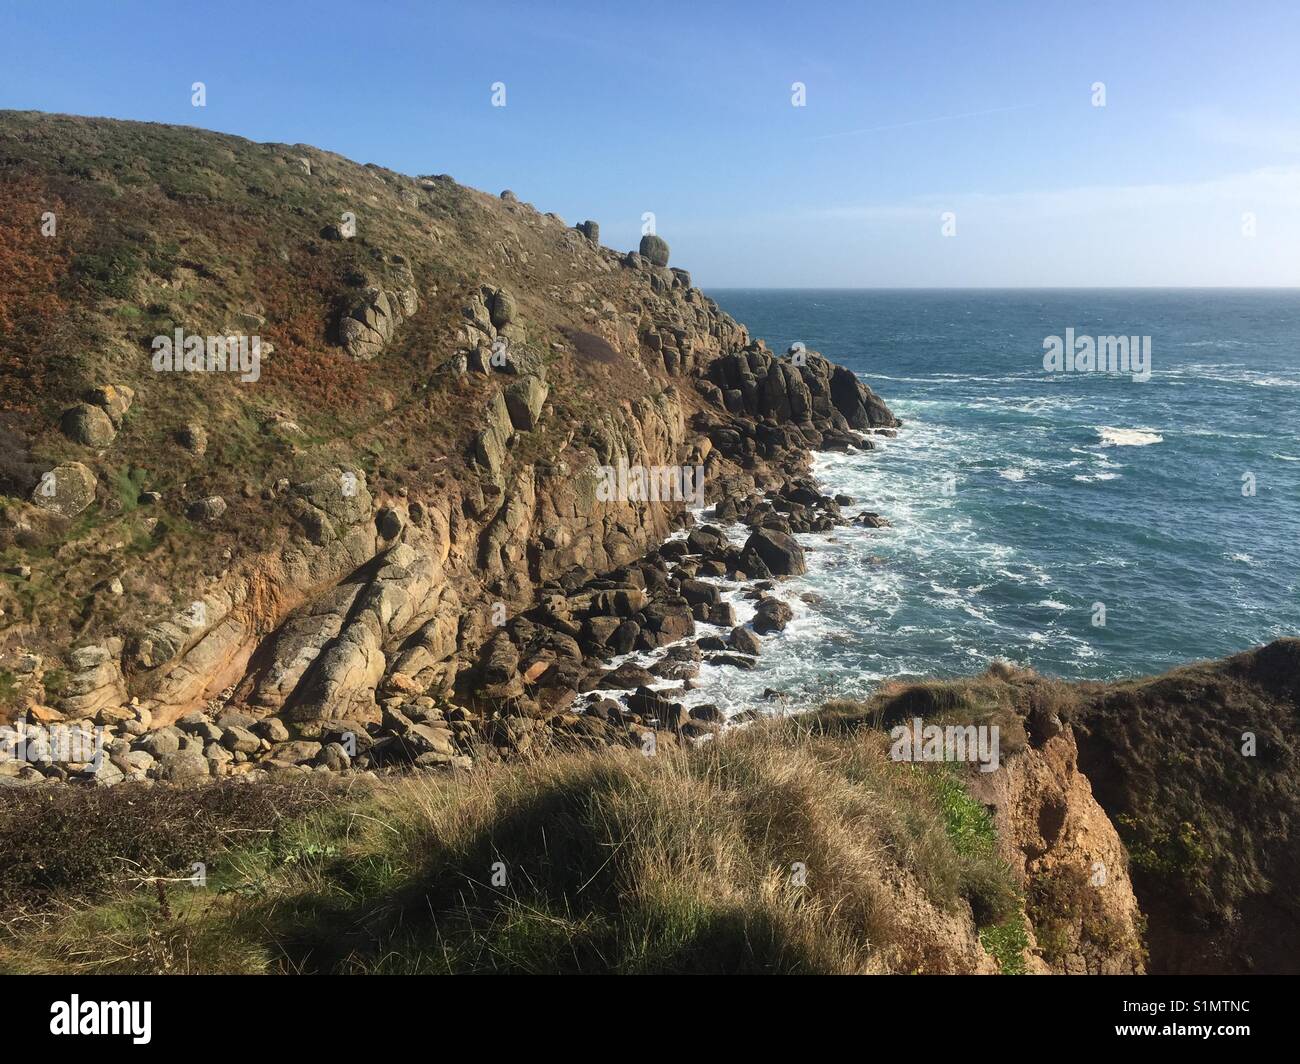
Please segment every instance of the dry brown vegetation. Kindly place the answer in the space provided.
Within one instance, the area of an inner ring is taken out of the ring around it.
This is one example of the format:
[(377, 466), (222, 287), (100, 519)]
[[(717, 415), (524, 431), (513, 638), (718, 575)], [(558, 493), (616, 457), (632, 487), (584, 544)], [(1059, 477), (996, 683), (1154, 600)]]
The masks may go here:
[[(150, 576), (121, 603), (128, 617), (157, 618), (173, 609), (166, 592), (205, 584), (227, 547), (240, 558), (277, 549), (293, 523), (262, 496), (280, 477), (301, 482), (339, 463), (366, 470), (371, 492), (437, 493), (440, 475), (462, 471), (494, 380), (437, 370), (455, 354), (462, 307), (482, 283), (513, 290), (527, 331), (526, 352), (552, 365), (550, 401), (559, 409), (611, 406), (659, 387), (592, 332), (591, 306), (637, 307), (632, 281), (562, 222), (445, 180), (425, 182), (300, 145), (260, 144), (195, 129), (23, 112), (0, 114), (0, 492), (0, 567), (29, 564), (35, 572), (25, 587), (0, 576), (0, 603), (28, 649), (57, 655), (75, 639), (115, 634), (114, 604), (99, 602), (94, 590), (130, 544), (132, 569)], [(334, 317), (347, 298), (396, 269), (410, 269), (421, 303), (377, 359), (355, 362), (334, 342)], [(255, 385), (233, 376), (152, 372), (150, 343), (180, 327), (198, 335), (255, 332), (274, 347)], [(114, 443), (99, 454), (59, 432), (60, 415), (90, 389), (109, 382), (134, 388), (135, 400)], [(99, 500), (69, 525), (57, 527), (22, 505), (43, 472), (69, 459), (87, 464), (100, 480)], [(222, 521), (194, 530), (183, 517), (188, 500), (220, 494), (230, 506)], [(205, 425), (211, 443), (202, 460), (176, 446), (177, 432), (189, 422)], [(577, 329), (618, 365), (576, 355), (560, 329)], [(355, 239), (330, 241), (322, 234), (347, 209), (359, 215)], [(134, 500), (147, 489), (164, 496), (142, 535)], [(59, 218), (56, 238), (40, 235), (45, 210)], [(301, 428), (287, 436), (271, 429), (283, 419)], [(531, 451), (565, 444), (537, 435)]]
[(236, 837), (208, 856), (210, 888), (172, 887), (162, 909), (154, 886), (124, 887), (95, 903), (66, 890), (43, 913), (12, 922), (0, 950), (0, 967), (13, 971), (397, 971), (834, 972), (995, 970), (978, 941), (977, 928), (1023, 918), (979, 806), (953, 797), (949, 769), (905, 766), (888, 761), (883, 735), (870, 731), (833, 738), (788, 721), (758, 728), (694, 750), (646, 758), (636, 751), (564, 755), (457, 776), (409, 778), (381, 785), (243, 843)]

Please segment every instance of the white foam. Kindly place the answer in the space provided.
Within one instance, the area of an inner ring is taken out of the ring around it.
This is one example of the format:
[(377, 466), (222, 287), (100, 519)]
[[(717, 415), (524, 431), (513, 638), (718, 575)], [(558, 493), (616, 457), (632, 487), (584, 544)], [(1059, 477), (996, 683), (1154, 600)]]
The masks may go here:
[(1146, 429), (1125, 429), (1106, 426), (1096, 428), (1101, 440), (1101, 446), (1146, 446), (1163, 442), (1164, 437), (1157, 432)]

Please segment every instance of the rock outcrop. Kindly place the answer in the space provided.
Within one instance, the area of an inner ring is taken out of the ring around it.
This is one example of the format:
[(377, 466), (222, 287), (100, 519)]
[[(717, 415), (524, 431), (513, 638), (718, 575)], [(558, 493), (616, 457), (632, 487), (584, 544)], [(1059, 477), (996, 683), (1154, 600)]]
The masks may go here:
[(653, 234), (646, 234), (641, 239), (639, 249), (640, 256), (655, 266), (663, 268), (668, 266), (670, 254), (669, 244), (661, 237)]
[(352, 358), (361, 361), (369, 361), (381, 353), (403, 321), (415, 313), (419, 305), (418, 290), (412, 285), (389, 290), (382, 287), (370, 287), (338, 321), (336, 327), (338, 341)]
[(103, 448), (112, 444), (116, 437), (117, 430), (111, 418), (102, 408), (86, 403), (81, 403), (65, 411), (62, 420), (62, 429), (69, 439), (88, 447)]

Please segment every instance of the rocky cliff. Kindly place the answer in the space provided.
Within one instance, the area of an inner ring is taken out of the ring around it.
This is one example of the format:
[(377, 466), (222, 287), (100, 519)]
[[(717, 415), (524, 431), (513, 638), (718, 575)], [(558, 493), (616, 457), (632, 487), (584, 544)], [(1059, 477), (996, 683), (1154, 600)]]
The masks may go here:
[[(15, 281), (5, 287), (8, 458), (3, 472), (4, 642), (13, 659), (10, 710), (44, 722), (91, 720), (120, 730), (106, 776), (237, 774), (257, 764), (378, 763), (384, 758), (449, 764), (477, 731), (515, 749), (541, 724), (613, 741), (667, 713), (649, 693), (624, 718), (572, 721), (574, 696), (601, 685), (612, 653), (674, 644), (725, 613), (696, 571), (764, 578), (796, 565), (790, 532), (846, 519), (806, 478), (810, 448), (870, 448), (869, 431), (896, 424), (887, 407), (848, 371), (802, 349), (777, 358), (695, 286), (659, 236), (628, 253), (601, 247), (594, 222), (574, 228), (505, 192), (494, 198), (437, 175), (413, 179), (302, 147), (259, 145), (194, 130), (10, 113), (0, 126), (5, 181), (23, 207), (5, 219)], [(690, 561), (659, 548), (707, 502), (757, 529), (742, 551), (698, 531)], [(158, 758), (143, 733), (200, 717), (251, 734), (250, 739), (164, 742)], [(41, 264), (40, 288), (19, 286)]]

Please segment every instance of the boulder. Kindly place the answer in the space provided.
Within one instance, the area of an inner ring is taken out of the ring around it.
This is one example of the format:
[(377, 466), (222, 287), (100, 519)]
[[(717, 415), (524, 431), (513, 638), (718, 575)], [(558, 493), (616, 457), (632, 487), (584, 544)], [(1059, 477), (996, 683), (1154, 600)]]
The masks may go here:
[(180, 734), (175, 728), (165, 728), (150, 733), (134, 744), (134, 749), (145, 753), (156, 759), (162, 759), (180, 750)]
[(425, 723), (414, 724), (403, 732), (401, 737), (411, 751), (417, 755), (431, 752), (451, 757), (456, 751), (451, 731), (447, 728)]
[(518, 651), (505, 633), (501, 632), (488, 644), (482, 660), (482, 678), (486, 684), (500, 684), (507, 683), (515, 677), (518, 671), (519, 662)]
[(125, 684), (118, 659), (104, 644), (92, 644), (75, 649), (68, 657), (73, 669), (64, 685), (58, 708), (68, 719), (81, 719), (95, 716), (105, 710), (115, 710), (123, 705), (127, 697)]
[(611, 589), (599, 592), (592, 598), (591, 611), (593, 615), (606, 615), (628, 617), (642, 609), (646, 602), (647, 597), (645, 591), (639, 588), (630, 587)]
[(401, 513), (393, 507), (383, 506), (376, 515), (376, 526), (380, 537), (384, 540), (396, 540), (401, 534), (404, 527), (404, 521)]
[(335, 741), (326, 745), (317, 759), (317, 764), (325, 767), (331, 771), (339, 772), (347, 770), (351, 765), (351, 759), (343, 745)]
[(502, 391), (498, 390), (490, 398), (483, 414), (485, 426), (476, 436), (474, 455), (476, 463), (495, 477), (504, 467), (507, 455), (507, 446), (515, 431), (512, 419)]
[(793, 617), (793, 611), (784, 601), (771, 597), (766, 597), (758, 603), (754, 617), (751, 623), (754, 631), (760, 634), (766, 634), (783, 630)]
[(176, 433), (177, 442), (190, 454), (197, 457), (204, 455), (208, 444), (208, 436), (203, 426), (194, 422), (183, 425)]
[(730, 603), (720, 602), (710, 605), (708, 609), (706, 619), (708, 623), (724, 627), (733, 627), (737, 620), (735, 609)]
[(603, 698), (587, 706), (587, 713), (603, 721), (620, 721), (622, 713), (622, 708), (619, 703), (611, 699)]
[(250, 730), (235, 725), (226, 728), (220, 738), (221, 743), (225, 748), (233, 753), (254, 753), (260, 749), (261, 741), (257, 735)]
[(116, 428), (120, 428), (125, 415), (134, 400), (134, 390), (127, 386), (107, 384), (93, 389), (85, 396), (88, 402), (104, 410)]
[(595, 221), (587, 220), (576, 227), (586, 238), (594, 244), (599, 244), (599, 225)]
[(726, 538), (718, 529), (707, 525), (692, 530), (687, 537), (687, 543), (690, 553), (695, 554), (710, 555), (722, 549), (726, 544)]
[(679, 605), (663, 604), (655, 604), (644, 610), (648, 627), (659, 635), (662, 643), (674, 642), (694, 633), (695, 628), (693, 617), (688, 606), (683, 603)]
[(773, 529), (758, 528), (751, 533), (742, 551), (741, 566), (748, 572), (754, 571), (746, 561), (753, 556), (761, 561), (772, 575), (779, 576), (799, 575), (806, 572), (806, 563), (803, 549), (792, 537)]
[(338, 341), (352, 358), (359, 361), (369, 361), (381, 352), (401, 323), (415, 313), (419, 305), (418, 291), (412, 286), (389, 289), (373, 286), (364, 291), (351, 307), (340, 316), (335, 327)]
[(127, 774), (118, 764), (106, 757), (100, 757), (90, 764), (87, 770), (80, 778), (97, 786), (110, 786), (125, 780)]
[(699, 603), (709, 605), (721, 603), (721, 592), (717, 585), (702, 580), (686, 579), (681, 582), (681, 594), (691, 604)]
[(207, 522), (218, 520), (227, 511), (227, 504), (222, 496), (211, 496), (192, 503), (187, 509), (187, 516), (192, 520)]
[(692, 720), (712, 724), (720, 724), (725, 723), (726, 717), (715, 704), (701, 704), (691, 709), (689, 715)]
[(206, 778), (211, 774), (208, 760), (201, 750), (187, 748), (164, 756), (160, 760), (158, 771), (159, 778), (166, 781), (175, 782)]
[(503, 289), (498, 289), (492, 296), (489, 309), (491, 324), (499, 330), (514, 321), (517, 316), (517, 305), (513, 297)]
[(68, 438), (82, 445), (98, 448), (107, 447), (113, 442), (117, 434), (117, 429), (109, 415), (103, 408), (86, 403), (81, 403), (64, 412), (61, 421), (61, 429)]
[(521, 378), (505, 389), (504, 398), (511, 422), (517, 431), (530, 431), (536, 427), (549, 391), (548, 385), (537, 376), (530, 374)]
[(611, 688), (631, 690), (641, 687), (647, 687), (656, 681), (648, 670), (631, 662), (625, 662), (621, 665), (607, 674), (602, 681), (602, 686)]
[(290, 737), (289, 731), (282, 721), (274, 717), (269, 717), (261, 720), (252, 726), (252, 731), (272, 744), (286, 742)]
[(45, 474), (32, 492), (31, 501), (39, 507), (64, 518), (71, 518), (85, 510), (94, 500), (97, 487), (97, 478), (86, 466), (78, 462), (62, 463)]
[(598, 647), (605, 647), (613, 635), (621, 626), (623, 622), (617, 617), (601, 615), (588, 618), (584, 625), (584, 640), (589, 646)]
[(668, 267), (670, 252), (669, 246), (664, 239), (652, 233), (642, 236), (639, 247), (639, 255), (657, 267)]
[(640, 625), (631, 619), (621, 621), (608, 638), (607, 644), (611, 652), (616, 655), (626, 654), (635, 647), (640, 631)]
[(313, 762), (321, 754), (322, 744), (314, 741), (299, 740), (278, 743), (273, 745), (269, 755), (270, 759), (290, 764), (305, 764)]
[(633, 693), (624, 697), (629, 709), (644, 717), (653, 717), (666, 727), (678, 727), (688, 718), (684, 708), (680, 704), (674, 703), (647, 687), (641, 686)]
[(244, 712), (228, 708), (220, 713), (215, 723), (224, 731), (233, 727), (238, 727), (251, 730), (257, 722), (256, 718)]
[(142, 776), (150, 770), (156, 763), (154, 757), (145, 750), (135, 749), (125, 754), (121, 760), (129, 769), (131, 775)]
[(729, 638), (729, 646), (734, 650), (745, 655), (757, 656), (761, 651), (761, 642), (756, 634), (748, 628), (740, 626), (733, 629)]
[(653, 665), (650, 670), (653, 675), (662, 679), (671, 680), (684, 680), (691, 679), (698, 675), (700, 664), (693, 660), (683, 660), (669, 657), (665, 657)]

